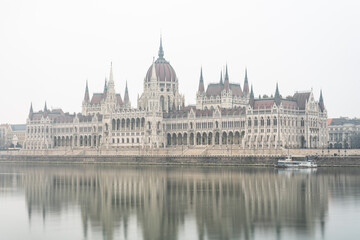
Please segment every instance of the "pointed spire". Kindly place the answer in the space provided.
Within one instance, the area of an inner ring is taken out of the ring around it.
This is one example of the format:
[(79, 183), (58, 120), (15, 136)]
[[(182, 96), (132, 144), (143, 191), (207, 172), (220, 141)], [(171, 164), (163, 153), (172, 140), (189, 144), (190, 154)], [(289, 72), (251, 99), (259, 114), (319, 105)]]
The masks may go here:
[(228, 67), (226, 63), (225, 77), (225, 81), (228, 80), (229, 80), (228, 71)]
[(276, 85), (276, 89), (274, 99), (275, 97), (275, 103), (278, 105), (280, 105), (281, 99), (280, 92), (279, 94), (278, 82)]
[(47, 106), (47, 104), (45, 100), (44, 112), (47, 112), (48, 111)]
[(245, 68), (245, 76), (243, 88), (243, 92), (246, 97), (249, 93), (249, 88), (248, 79), (247, 72), (247, 68)]
[(29, 114), (29, 117), (31, 117), (33, 113), (33, 109), (32, 102), (31, 103)]
[(126, 80), (126, 84), (124, 98), (124, 103), (126, 107), (129, 103), (129, 98), (128, 89), (127, 82)]
[(229, 83), (228, 68), (226, 63), (225, 77), (224, 86), (224, 88), (227, 90), (229, 90)]
[(223, 84), (223, 79), (222, 75), (223, 75), (221, 70), (220, 77), (220, 84)]
[(86, 87), (85, 91), (84, 100), (85, 102), (89, 102), (90, 99), (89, 98), (88, 81), (87, 79), (86, 81)]
[(322, 90), (320, 90), (320, 91), (319, 106), (321, 111), (323, 112), (325, 108), (324, 103), (322, 92)]
[(278, 83), (276, 83), (276, 89), (275, 94), (275, 98), (280, 97), (280, 95), (278, 87)]
[(323, 101), (322, 88), (320, 91), (320, 97), (319, 102), (323, 102)]
[(109, 84), (113, 83), (114, 82), (113, 77), (112, 63), (111, 61), (110, 73), (109, 78)]
[(164, 56), (164, 53), (162, 43), (162, 35), (160, 35), (160, 45), (158, 53), (158, 56), (161, 60)]
[(202, 68), (201, 66), (200, 78), (198, 90), (198, 92), (203, 93), (204, 91), (204, 86), (203, 77)]
[(105, 77), (104, 89), (104, 93), (108, 92), (107, 91), (107, 78)]
[(250, 98), (250, 99), (254, 99), (253, 85), (251, 85)]

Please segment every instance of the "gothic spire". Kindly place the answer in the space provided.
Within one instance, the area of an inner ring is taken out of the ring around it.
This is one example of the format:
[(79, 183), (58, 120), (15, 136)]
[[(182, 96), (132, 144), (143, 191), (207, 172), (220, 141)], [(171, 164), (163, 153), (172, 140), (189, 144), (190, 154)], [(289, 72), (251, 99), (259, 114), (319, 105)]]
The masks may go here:
[(250, 98), (249, 101), (250, 104), (253, 108), (254, 106), (255, 101), (253, 89), (253, 85), (251, 85), (251, 89), (249, 97)]
[(107, 91), (107, 78), (105, 77), (104, 89), (104, 93), (108, 92)]
[(225, 81), (228, 80), (229, 80), (228, 73), (228, 67), (226, 63), (225, 77)]
[(202, 68), (201, 66), (200, 78), (198, 90), (198, 92), (203, 93), (204, 91), (204, 86), (203, 77)]
[(112, 85), (114, 82), (113, 77), (112, 62), (111, 63), (110, 71), (109, 80), (109, 85)]
[(124, 104), (127, 105), (129, 104), (129, 98), (128, 89), (127, 82), (126, 80), (126, 84), (124, 98)]
[(280, 98), (280, 95), (278, 87), (278, 82), (276, 85), (275, 98), (278, 98), (276, 97)]
[(321, 111), (324, 111), (325, 108), (324, 103), (322, 92), (322, 90), (320, 90), (320, 91), (319, 106)]
[(250, 98), (250, 99), (254, 99), (253, 85), (251, 85)]
[(278, 106), (279, 105), (281, 101), (281, 97), (279, 92), (278, 83), (276, 85), (275, 97), (274, 95), (275, 102)]
[(88, 81), (87, 79), (86, 81), (86, 87), (85, 91), (84, 100), (85, 102), (89, 102), (90, 99), (89, 98)]
[(30, 118), (33, 113), (33, 110), (32, 101), (31, 104), (29, 114), (29, 116)]
[(220, 84), (223, 84), (223, 79), (222, 75), (223, 75), (221, 70), (220, 77)]
[(45, 100), (44, 112), (47, 112), (48, 111), (47, 106), (47, 104)]
[(160, 35), (160, 45), (158, 53), (158, 56), (161, 60), (164, 56), (164, 53), (162, 43), (162, 35)]
[(245, 76), (243, 88), (243, 92), (245, 95), (246, 97), (249, 93), (249, 87), (248, 80), (247, 71), (247, 67), (245, 70)]
[(319, 102), (323, 102), (323, 99), (322, 90), (320, 90), (320, 97)]
[(227, 90), (229, 90), (229, 83), (228, 68), (226, 63), (225, 77), (224, 86), (224, 88)]

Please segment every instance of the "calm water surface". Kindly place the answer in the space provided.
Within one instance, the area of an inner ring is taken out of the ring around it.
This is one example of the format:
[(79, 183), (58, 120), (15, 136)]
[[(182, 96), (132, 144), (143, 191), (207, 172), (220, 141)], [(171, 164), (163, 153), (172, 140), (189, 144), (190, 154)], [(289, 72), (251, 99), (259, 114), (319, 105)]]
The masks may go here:
[(360, 239), (360, 168), (320, 168), (316, 170), (276, 170), (268, 168), (206, 167), (147, 167), (80, 165), (18, 165), (0, 164), (0, 239), (147, 239), (151, 240), (172, 239), (314, 239)]

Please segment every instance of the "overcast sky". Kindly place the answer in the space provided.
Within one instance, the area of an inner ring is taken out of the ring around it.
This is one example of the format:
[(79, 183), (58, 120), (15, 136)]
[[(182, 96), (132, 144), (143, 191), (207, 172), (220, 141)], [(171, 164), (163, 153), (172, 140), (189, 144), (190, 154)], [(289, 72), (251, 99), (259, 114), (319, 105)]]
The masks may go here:
[(86, 82), (88, 78), (90, 94), (103, 91), (105, 76), (108, 76), (111, 60), (113, 64), (116, 91), (124, 95), (125, 81), (127, 80), (132, 106), (137, 106), (137, 95), (142, 93), (144, 77), (158, 51), (160, 33), (162, 32), (165, 57), (175, 69), (179, 82), (180, 92), (185, 95), (186, 104), (194, 104), (202, 65), (205, 84), (219, 81), (220, 71), (228, 63), (230, 81), (243, 84), (245, 67), (247, 67), (249, 80), (254, 87), (255, 96), (274, 93), (277, 81), (282, 96), (293, 95), (295, 91), (313, 90), (317, 100), (321, 88), (329, 117), (347, 116), (360, 118), (360, 1), (304, 0), (300, 1), (284, 0), (214, 1), (157, 1), (104, 1), (78, 0), (60, 1), (0, 0), (0, 123), (25, 123), (32, 101), (35, 112), (43, 108), (46, 100), (49, 108), (61, 108), (66, 112), (80, 112)]

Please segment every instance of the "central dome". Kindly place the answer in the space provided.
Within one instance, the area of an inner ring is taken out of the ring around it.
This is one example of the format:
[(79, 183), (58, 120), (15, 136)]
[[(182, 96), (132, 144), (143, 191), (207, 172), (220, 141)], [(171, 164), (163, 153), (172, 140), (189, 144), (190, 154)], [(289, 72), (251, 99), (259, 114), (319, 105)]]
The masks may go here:
[[(164, 53), (162, 45), (162, 41), (160, 38), (160, 46), (158, 55), (158, 59), (155, 61), (155, 65), (156, 73), (158, 81), (163, 82), (175, 82), (177, 79), (176, 74), (172, 66), (164, 58)], [(152, 65), (151, 65), (148, 70), (145, 79), (146, 82), (149, 82), (152, 76)]]

